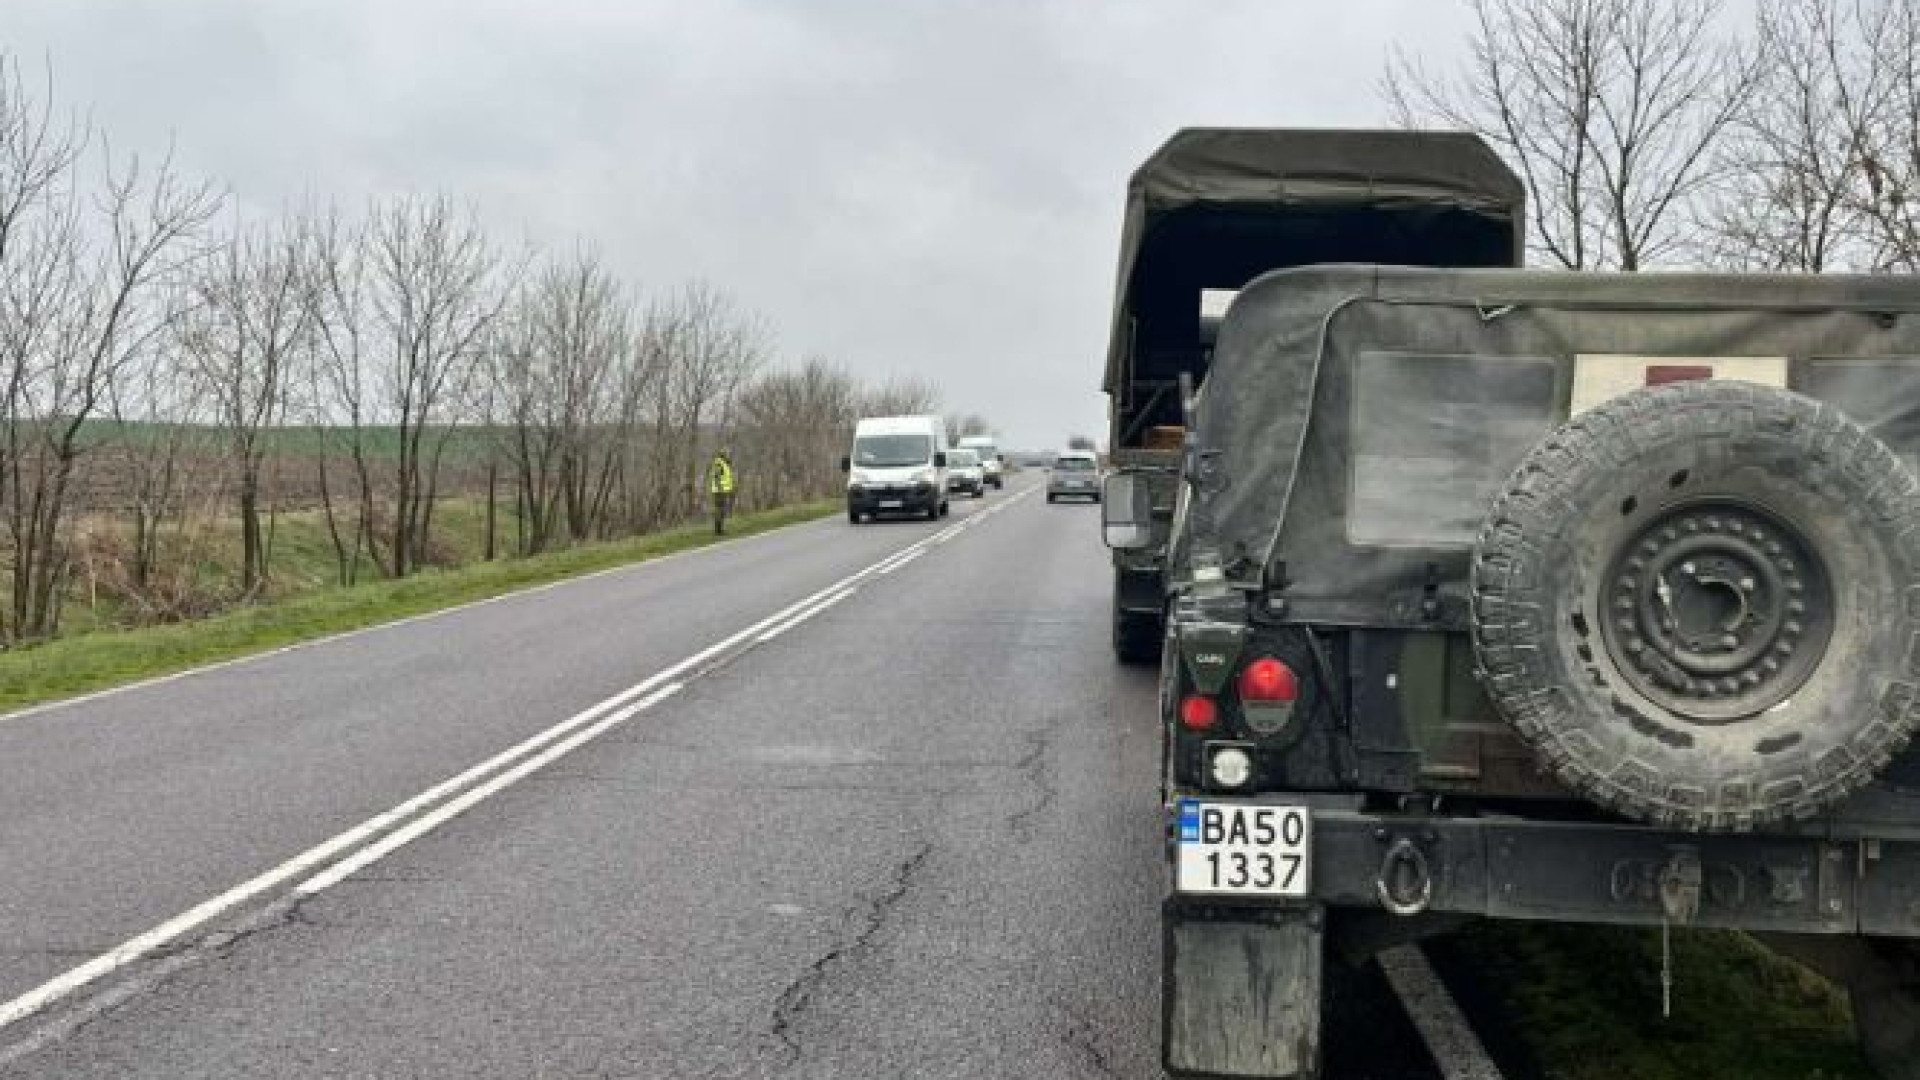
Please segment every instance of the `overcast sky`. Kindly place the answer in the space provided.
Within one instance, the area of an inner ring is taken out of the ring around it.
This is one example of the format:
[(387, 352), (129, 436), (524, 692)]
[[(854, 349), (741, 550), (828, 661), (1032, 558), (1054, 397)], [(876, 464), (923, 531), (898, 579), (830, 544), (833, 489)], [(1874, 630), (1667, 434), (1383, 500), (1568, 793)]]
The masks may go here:
[(473, 200), (500, 236), (562, 247), (584, 237), (642, 291), (699, 276), (726, 287), (775, 326), (782, 363), (821, 353), (862, 376), (925, 375), (943, 387), (945, 409), (986, 414), (1009, 446), (1056, 446), (1072, 433), (1104, 435), (1104, 398), (1099, 392), (1125, 175), (1179, 125), (1355, 126), (1384, 121), (1376, 79), (1393, 42), (1442, 64), (1463, 51), (1464, 11), (1446, 0), (1003, 0), (521, 0), (4, 0), (0, 44), (36, 76), (47, 61), (61, 102), (86, 107), (119, 147), (154, 148), (174, 139), (183, 168), (222, 179), (245, 208), (269, 212), (309, 192), (347, 202), (409, 190), (449, 189)]

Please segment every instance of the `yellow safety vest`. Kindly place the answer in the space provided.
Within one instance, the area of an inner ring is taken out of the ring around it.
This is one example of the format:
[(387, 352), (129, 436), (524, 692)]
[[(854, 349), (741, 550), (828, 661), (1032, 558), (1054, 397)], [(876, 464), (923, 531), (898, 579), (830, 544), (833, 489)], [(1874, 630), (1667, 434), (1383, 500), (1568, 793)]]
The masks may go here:
[(715, 458), (710, 471), (710, 494), (733, 494), (735, 487), (734, 473), (729, 463), (725, 459)]

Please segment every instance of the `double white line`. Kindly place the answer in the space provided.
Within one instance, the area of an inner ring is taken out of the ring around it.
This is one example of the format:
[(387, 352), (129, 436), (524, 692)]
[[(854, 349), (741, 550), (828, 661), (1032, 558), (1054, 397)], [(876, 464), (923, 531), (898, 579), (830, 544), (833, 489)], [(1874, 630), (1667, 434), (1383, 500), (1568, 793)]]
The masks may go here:
[(851, 596), (863, 582), (907, 563), (1017, 500), (1017, 496), (905, 548), (782, 609), (496, 755), (77, 966), (0, 1006), (0, 1030), (31, 1016), (105, 977), (158, 952), (220, 917), (298, 880), (292, 892), (301, 896), (316, 895), (428, 833), (458, 815), (675, 694), (731, 652), (768, 641)]

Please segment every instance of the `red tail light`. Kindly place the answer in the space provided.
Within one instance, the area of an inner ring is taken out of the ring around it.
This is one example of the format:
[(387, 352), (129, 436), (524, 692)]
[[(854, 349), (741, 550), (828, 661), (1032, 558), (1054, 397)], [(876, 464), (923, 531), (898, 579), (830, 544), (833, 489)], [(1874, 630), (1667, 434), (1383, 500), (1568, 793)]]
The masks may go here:
[(1210, 698), (1198, 695), (1192, 695), (1183, 699), (1180, 706), (1180, 719), (1183, 726), (1192, 731), (1200, 732), (1211, 730), (1217, 726), (1219, 717), (1217, 704)]
[(1247, 702), (1279, 704), (1292, 704), (1298, 697), (1297, 677), (1291, 668), (1277, 659), (1267, 657), (1255, 660), (1244, 669), (1239, 680), (1240, 698)]

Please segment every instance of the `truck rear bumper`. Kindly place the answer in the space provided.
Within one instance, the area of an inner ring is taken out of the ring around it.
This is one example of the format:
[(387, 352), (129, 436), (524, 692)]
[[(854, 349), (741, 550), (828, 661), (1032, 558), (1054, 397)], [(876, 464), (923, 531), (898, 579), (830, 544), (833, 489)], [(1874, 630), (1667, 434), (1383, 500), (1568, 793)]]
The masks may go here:
[[(1659, 926), (1666, 918), (1661, 883), (1694, 876), (1697, 908), (1686, 924), (1770, 932), (1920, 937), (1920, 840), (1837, 840), (1805, 835), (1701, 835), (1634, 826), (1499, 818), (1409, 817), (1318, 806), (1312, 810), (1311, 870), (1306, 901), (1342, 907), (1460, 913), (1502, 918)], [(1175, 904), (1289, 906), (1263, 898), (1175, 896)], [(1282, 795), (1258, 801), (1288, 803)]]

